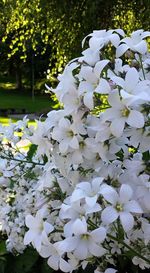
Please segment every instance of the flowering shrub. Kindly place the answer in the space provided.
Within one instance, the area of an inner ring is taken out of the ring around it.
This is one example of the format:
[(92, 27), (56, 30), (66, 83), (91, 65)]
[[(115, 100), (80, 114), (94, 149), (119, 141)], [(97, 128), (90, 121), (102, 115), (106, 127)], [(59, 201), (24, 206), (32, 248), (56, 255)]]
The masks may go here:
[(28, 245), (32, 245), (42, 257), (47, 259), (48, 265), (55, 270), (60, 270), (64, 272), (71, 272), (81, 267), (85, 270), (87, 266), (92, 266), (96, 273), (114, 273), (121, 269), (118, 260), (125, 264), (126, 260), (131, 259), (134, 268), (150, 269), (150, 179), (149, 175), (150, 167), (149, 163), (150, 131), (150, 57), (146, 40), (150, 33), (139, 30), (132, 33), (130, 37), (125, 37), (123, 30), (117, 29), (108, 31), (104, 30), (94, 31), (84, 39), (82, 44), (84, 48), (82, 56), (70, 62), (66, 67), (62, 75), (58, 76), (59, 84), (53, 91), (63, 106), (61, 110), (49, 112), (44, 122), (38, 121), (36, 129), (28, 127), (26, 118), (6, 128), (0, 127), (1, 138), (0, 185), (0, 213), (1, 233), (7, 237), (6, 244), (8, 251), (15, 253), (22, 253)]

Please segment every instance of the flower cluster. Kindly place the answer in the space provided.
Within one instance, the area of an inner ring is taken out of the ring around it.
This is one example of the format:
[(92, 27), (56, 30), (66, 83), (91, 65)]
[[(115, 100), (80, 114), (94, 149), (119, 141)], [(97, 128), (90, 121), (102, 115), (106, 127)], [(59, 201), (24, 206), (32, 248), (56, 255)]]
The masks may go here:
[(96, 273), (114, 273), (118, 270), (117, 265), (118, 258), (123, 259), (130, 257), (134, 265), (139, 267), (143, 270), (150, 267), (150, 175), (149, 159), (150, 141), (150, 56), (146, 39), (150, 33), (139, 30), (132, 33), (130, 37), (126, 37), (122, 29), (94, 31), (84, 39), (82, 44), (84, 48), (82, 56), (70, 62), (66, 67), (62, 75), (58, 76), (59, 84), (53, 91), (63, 106), (61, 110), (49, 112), (45, 121), (37, 121), (37, 128), (29, 127), (26, 118), (6, 128), (0, 127), (2, 147), (0, 153), (0, 214), (1, 232), (7, 236), (6, 244), (9, 251), (22, 253), (27, 245), (32, 245), (43, 258), (47, 258), (48, 265), (55, 270), (61, 270), (65, 272), (72, 272), (80, 267), (84, 269), (91, 264)]

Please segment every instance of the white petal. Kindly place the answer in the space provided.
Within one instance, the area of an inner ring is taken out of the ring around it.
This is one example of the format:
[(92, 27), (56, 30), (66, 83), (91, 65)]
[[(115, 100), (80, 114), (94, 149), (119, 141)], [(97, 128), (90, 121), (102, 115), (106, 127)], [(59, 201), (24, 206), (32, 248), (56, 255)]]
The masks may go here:
[(72, 268), (70, 264), (64, 260), (65, 259), (60, 258), (60, 270), (63, 272), (71, 272), (72, 270)]
[(120, 137), (123, 133), (124, 128), (125, 124), (125, 118), (119, 118), (121, 119), (117, 119), (113, 120), (110, 126), (110, 129), (113, 135), (117, 137)]
[(90, 109), (93, 109), (94, 107), (93, 97), (93, 93), (91, 92), (87, 92), (84, 96), (83, 100), (85, 105), (86, 106)]
[(68, 148), (68, 139), (65, 139), (61, 141), (59, 145), (59, 149), (61, 153), (66, 153), (66, 152)]
[(72, 228), (73, 232), (75, 235), (79, 235), (83, 234), (87, 232), (87, 225), (85, 221), (83, 219), (82, 221), (79, 219), (77, 219), (74, 223)]
[(94, 68), (94, 72), (97, 77), (98, 78), (99, 78), (101, 73), (104, 68), (110, 61), (108, 60), (103, 60), (98, 62), (97, 62)]
[(97, 195), (96, 195), (92, 197), (87, 197), (85, 198), (86, 204), (90, 207), (91, 207), (95, 206), (97, 199)]
[(35, 218), (31, 215), (27, 215), (25, 219), (25, 223), (28, 228), (36, 226), (35, 225)]
[(65, 239), (64, 240), (59, 242), (58, 245), (58, 249), (61, 251), (66, 252), (70, 252), (72, 251), (77, 247), (78, 243), (78, 239), (75, 237), (69, 237)]
[(131, 110), (126, 122), (131, 126), (135, 128), (142, 128), (144, 125), (144, 118), (143, 114), (138, 111), (134, 110)]
[(69, 120), (65, 118), (61, 118), (59, 122), (59, 127), (63, 128), (67, 128), (66, 129), (70, 126), (70, 121)]
[(133, 91), (138, 83), (139, 79), (139, 74), (135, 68), (133, 67), (134, 68), (130, 68), (127, 73), (125, 79), (125, 88), (129, 93)]
[(139, 214), (143, 213), (143, 212), (139, 204), (137, 204), (139, 203), (134, 200), (132, 200), (128, 202), (125, 206), (125, 210), (129, 211), (133, 213), (141, 213)]
[(113, 34), (110, 36), (110, 40), (112, 44), (116, 47), (118, 46), (120, 42), (120, 38), (118, 34)]
[(101, 246), (99, 246), (93, 242), (90, 242), (89, 247), (89, 252), (93, 255), (97, 257), (100, 257), (106, 253), (106, 249), (105, 249)]
[(118, 58), (124, 54), (129, 48), (126, 44), (122, 44), (118, 46), (116, 50), (116, 58)]
[(95, 90), (96, 93), (103, 94), (109, 94), (109, 93), (111, 90), (109, 83), (105, 79), (101, 78), (99, 83)]
[(69, 145), (71, 147), (74, 149), (78, 149), (79, 147), (79, 145), (78, 140), (76, 136), (74, 136), (70, 142)]
[(118, 218), (118, 214), (116, 210), (111, 206), (106, 207), (102, 212), (101, 217), (101, 218), (104, 224), (109, 224), (113, 222)]
[(29, 230), (30, 231), (27, 231), (24, 237), (24, 245), (27, 245), (31, 243), (35, 235), (35, 233), (34, 232)]
[(36, 237), (35, 237), (33, 242), (32, 243), (34, 247), (35, 247), (38, 252), (40, 252), (42, 243), (42, 238), (43, 240), (42, 236), (38, 235), (40, 236), (36, 235)]
[(118, 271), (112, 268), (107, 268), (109, 269), (105, 269), (107, 270), (103, 273), (116, 273)]
[(47, 262), (49, 266), (55, 270), (56, 271), (58, 271), (59, 267), (59, 257), (55, 256), (51, 256), (48, 260)]
[(83, 260), (87, 258), (88, 252), (87, 245), (87, 241), (81, 240), (78, 245), (74, 252), (75, 257), (80, 260)]
[(123, 204), (128, 202), (131, 198), (133, 193), (132, 189), (129, 185), (123, 184), (122, 186), (121, 184), (120, 193), (120, 202)]
[(112, 204), (116, 204), (116, 201), (117, 203), (119, 197), (117, 191), (116, 193), (115, 189), (108, 185), (103, 187), (102, 188), (100, 192), (100, 194), (102, 194), (106, 201), (107, 201)]
[(121, 29), (115, 29), (114, 31), (118, 33), (119, 35), (124, 37), (125, 35), (124, 31)]
[(105, 240), (106, 234), (106, 229), (103, 227), (99, 227), (101, 228), (95, 229), (95, 230), (91, 232), (92, 239), (96, 242), (99, 243), (103, 242), (104, 238)]
[(54, 227), (50, 224), (46, 222), (44, 222), (44, 229), (46, 232), (46, 234), (48, 234), (54, 230)]
[(130, 213), (126, 212), (122, 212), (121, 211), (120, 216), (121, 223), (125, 232), (127, 232), (133, 228), (134, 224), (134, 219), (132, 215)]
[(134, 46), (134, 50), (140, 53), (141, 54), (145, 54), (147, 51), (147, 45), (146, 41), (141, 41), (141, 42)]
[(51, 244), (47, 244), (49, 245), (42, 245), (40, 252), (40, 256), (42, 256), (44, 258), (48, 258), (52, 253), (51, 248), (53, 248), (53, 245)]
[(84, 192), (82, 190), (78, 189), (76, 189), (72, 194), (71, 198), (71, 202), (75, 202), (85, 197), (86, 196)]
[(122, 108), (122, 104), (120, 98), (120, 96), (118, 90), (117, 91), (115, 90), (113, 91), (109, 94), (108, 99), (109, 104), (115, 108), (120, 109)]
[(125, 85), (125, 82), (121, 77), (115, 76), (110, 78), (112, 79), (111, 80), (117, 85), (121, 86), (123, 89)]

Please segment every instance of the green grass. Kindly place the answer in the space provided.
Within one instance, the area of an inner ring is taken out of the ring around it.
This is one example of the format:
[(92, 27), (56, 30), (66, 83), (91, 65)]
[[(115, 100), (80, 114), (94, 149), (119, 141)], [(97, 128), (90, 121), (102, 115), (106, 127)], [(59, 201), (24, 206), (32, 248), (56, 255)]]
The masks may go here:
[(39, 95), (35, 96), (34, 102), (29, 94), (24, 94), (12, 93), (5, 91), (5, 93), (0, 90), (0, 109), (12, 109), (12, 108), (20, 110), (22, 109), (26, 109), (26, 112), (31, 113), (46, 111), (50, 110), (52, 106), (52, 103), (49, 97), (47, 95), (47, 97)]
[(44, 95), (39, 94), (35, 94), (35, 98), (36, 99), (32, 100), (31, 92), (28, 90), (24, 90), (20, 92), (16, 91), (15, 88), (15, 84), (14, 79), (8, 79), (10, 78), (0, 76), (0, 109), (11, 109), (20, 110), (25, 109), (27, 114), (28, 113), (39, 113), (41, 114), (50, 111), (51, 109), (54, 105), (53, 101), (50, 99), (50, 95), (48, 94), (42, 94)]
[[(11, 123), (10, 122), (16, 123), (14, 122), (17, 122), (17, 119), (12, 119), (5, 117), (0, 117), (0, 124), (2, 124), (3, 126), (7, 126)], [(36, 122), (32, 120), (31, 119), (28, 123), (29, 126), (36, 126)]]

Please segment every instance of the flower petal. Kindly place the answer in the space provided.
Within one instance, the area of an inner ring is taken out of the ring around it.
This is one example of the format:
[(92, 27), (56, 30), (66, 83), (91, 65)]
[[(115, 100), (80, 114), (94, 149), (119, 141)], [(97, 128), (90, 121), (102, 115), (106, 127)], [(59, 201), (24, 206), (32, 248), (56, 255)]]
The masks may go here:
[(99, 246), (95, 243), (94, 242), (90, 242), (89, 247), (89, 252), (93, 255), (97, 257), (100, 257), (106, 253), (106, 249), (105, 249), (101, 246)]
[(143, 114), (138, 111), (134, 110), (131, 110), (126, 122), (131, 126), (135, 128), (142, 128), (144, 125), (144, 118)]
[(143, 213), (143, 211), (137, 201), (133, 200), (129, 201), (125, 206), (125, 210), (126, 210), (133, 213), (141, 213), (139, 214)]
[(109, 94), (109, 93), (111, 90), (109, 83), (105, 79), (101, 78), (99, 83), (95, 90), (96, 93), (103, 94)]
[(94, 68), (94, 72), (97, 77), (98, 78), (99, 78), (101, 73), (104, 68), (110, 61), (108, 60), (102, 60), (98, 62), (97, 62)]
[(110, 129), (113, 135), (117, 137), (120, 137), (123, 133), (124, 128), (125, 124), (125, 118), (119, 118), (121, 119), (117, 119), (113, 120), (110, 126)]
[(102, 188), (100, 192), (102, 194), (106, 201), (108, 201), (110, 203), (115, 205), (118, 200), (119, 197), (117, 191), (116, 193), (115, 189), (108, 185), (107, 185), (103, 187)]
[(104, 224), (109, 224), (113, 222), (118, 218), (118, 214), (116, 210), (111, 206), (106, 207), (102, 212), (101, 217), (101, 218)]
[(72, 272), (72, 268), (70, 264), (64, 260), (65, 259), (60, 258), (60, 270), (63, 272)]
[(118, 58), (124, 54), (129, 48), (126, 44), (122, 44), (118, 46), (116, 50), (116, 58)]
[(122, 186), (121, 184), (120, 193), (120, 202), (123, 204), (128, 202), (131, 198), (133, 193), (132, 189), (129, 185), (123, 184)]
[(83, 100), (85, 105), (86, 106), (90, 109), (93, 109), (94, 107), (93, 96), (93, 92), (87, 92), (84, 96)]
[(87, 242), (83, 240), (81, 241), (80, 242), (77, 246), (77, 247), (74, 252), (75, 257), (80, 260), (83, 260), (87, 258), (88, 253)]
[(127, 232), (131, 230), (133, 228), (134, 224), (134, 219), (132, 215), (130, 214), (132, 213), (126, 212), (122, 212), (121, 211), (120, 216), (121, 223), (125, 232)]
[(99, 227), (101, 228), (98, 228), (91, 232), (92, 239), (96, 242), (99, 243), (103, 242), (104, 238), (105, 240), (106, 234), (106, 229), (103, 227)]
[(56, 271), (58, 271), (59, 267), (59, 257), (55, 256), (51, 256), (48, 260), (47, 262), (49, 266), (55, 270)]
[(125, 81), (125, 88), (129, 93), (133, 93), (132, 92), (135, 88), (138, 83), (139, 79), (139, 74), (135, 68), (133, 67), (134, 68), (130, 68), (126, 74)]

